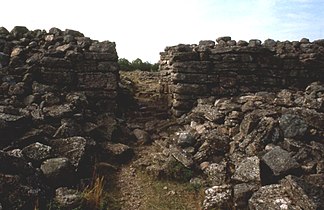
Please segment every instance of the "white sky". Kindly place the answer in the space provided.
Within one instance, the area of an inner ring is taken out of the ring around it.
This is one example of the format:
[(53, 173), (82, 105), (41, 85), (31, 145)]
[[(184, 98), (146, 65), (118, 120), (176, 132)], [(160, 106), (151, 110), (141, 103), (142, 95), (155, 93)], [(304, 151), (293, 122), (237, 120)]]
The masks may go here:
[(50, 1), (38, 0), (3, 0), (1, 4), (0, 25), (5, 27), (10, 31), (15, 25), (22, 25), (31, 30), (38, 29), (44, 29), (48, 31), (51, 27), (57, 27), (63, 30), (67, 28), (80, 31), (90, 38), (102, 41), (107, 40), (116, 42), (119, 58), (126, 58), (131, 61), (137, 58), (154, 63), (159, 60), (159, 52), (163, 51), (165, 47), (182, 43), (188, 44), (197, 43), (201, 40), (214, 40), (218, 37), (228, 35), (237, 40), (247, 40), (256, 38), (262, 40), (269, 38), (277, 40), (299, 40), (304, 37), (310, 38), (312, 40), (324, 38), (324, 0), (114, 0), (55, 0)]

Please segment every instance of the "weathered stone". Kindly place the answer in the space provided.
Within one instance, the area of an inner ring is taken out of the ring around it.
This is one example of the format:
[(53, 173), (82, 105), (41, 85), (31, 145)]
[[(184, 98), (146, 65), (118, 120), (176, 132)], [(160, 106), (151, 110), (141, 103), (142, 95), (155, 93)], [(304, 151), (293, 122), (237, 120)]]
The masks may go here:
[(9, 31), (4, 27), (0, 27), (0, 34), (3, 35), (8, 35), (9, 33)]
[(133, 149), (126, 145), (119, 143), (115, 144), (109, 143), (108, 142), (103, 145), (104, 155), (107, 159), (111, 159), (120, 163), (124, 163), (127, 162), (133, 158), (134, 153)]
[(229, 145), (230, 139), (226, 136), (219, 136), (217, 130), (215, 130), (207, 133), (205, 137), (206, 139), (204, 143), (200, 146), (197, 152), (194, 156), (194, 160), (200, 163), (204, 161), (211, 160), (216, 156), (221, 156), (229, 151)]
[(116, 49), (115, 51), (116, 45), (114, 42), (107, 41), (103, 41), (105, 42), (96, 42), (92, 44), (89, 48), (89, 50), (93, 52), (106, 53), (116, 54)]
[(283, 114), (279, 120), (279, 124), (281, 128), (283, 131), (284, 137), (289, 138), (299, 138), (304, 136), (308, 128), (308, 126), (304, 120), (298, 116), (297, 115), (285, 114), (284, 116)]
[(55, 196), (54, 200), (56, 201), (60, 208), (67, 209), (73, 209), (81, 206), (82, 202), (83, 201), (81, 192), (78, 191), (73, 189), (69, 189), (66, 187), (61, 187), (55, 190)]
[(60, 118), (67, 117), (72, 114), (72, 110), (69, 104), (64, 104), (62, 105), (55, 105), (48, 107), (44, 107), (43, 110), (44, 114), (51, 117), (56, 118)]
[(151, 142), (151, 138), (149, 134), (145, 131), (140, 129), (135, 129), (134, 128), (133, 133), (138, 141), (141, 143), (146, 144)]
[(233, 200), (235, 207), (237, 207), (239, 209), (243, 208), (247, 206), (248, 206), (248, 201), (251, 197), (254, 192), (258, 190), (260, 186), (257, 184), (245, 183), (241, 183), (243, 184), (238, 184), (234, 186), (233, 196)]
[(77, 172), (83, 171), (84, 169), (83, 168), (87, 166), (87, 158), (89, 158), (87, 153), (90, 146), (90, 145), (86, 144), (89, 142), (84, 138), (79, 136), (75, 136), (73, 137), (62, 139), (55, 139), (51, 141), (49, 143), (53, 150), (53, 153), (59, 156), (59, 157), (63, 157), (68, 158), (69, 161)]
[(291, 156), (288, 152), (282, 149), (278, 146), (276, 146), (262, 157), (262, 161), (271, 169), (272, 173), (276, 176), (283, 176), (288, 174), (299, 168), (300, 166), (297, 161), (293, 158)]
[(242, 161), (242, 162), (237, 165), (235, 171), (234, 176), (233, 174), (232, 179), (241, 182), (250, 182), (259, 183), (261, 182), (260, 171), (260, 161), (258, 157), (256, 156), (252, 156), (254, 157), (248, 157), (243, 160)]
[(65, 35), (70, 35), (74, 37), (84, 37), (84, 36), (81, 32), (70, 29), (66, 29), (63, 33)]
[(78, 74), (78, 86), (82, 89), (89, 90), (94, 89), (111, 90), (115, 90), (117, 87), (117, 79), (115, 75), (111, 73), (82, 73)]
[(75, 173), (72, 165), (68, 158), (50, 158), (52, 159), (48, 159), (41, 164), (40, 168), (43, 173), (44, 174), (49, 185), (55, 187), (66, 186), (73, 185), (75, 182)]
[(297, 210), (301, 210), (302, 208), (294, 204), (293, 201), (288, 195), (285, 191), (285, 188), (281, 185), (277, 184), (273, 184), (271, 185), (267, 185), (262, 187), (256, 192), (255, 192), (249, 200), (249, 209), (254, 210), (261, 210), (268, 209), (279, 210), (286, 209)]
[(216, 209), (229, 209), (231, 205), (230, 203), (231, 197), (231, 187), (228, 185), (220, 185), (218, 186), (214, 186), (210, 188), (208, 188), (205, 192), (205, 198), (203, 202), (203, 209), (207, 210)]
[(22, 26), (16, 26), (11, 30), (10, 34), (16, 38), (18, 39), (23, 37), (25, 34), (29, 32), (29, 31), (26, 27)]
[(255, 155), (262, 151), (267, 144), (272, 143), (276, 143), (282, 138), (278, 123), (278, 122), (271, 117), (263, 117), (254, 129), (246, 136), (242, 136), (243, 133), (241, 131), (238, 135), (245, 139), (239, 143), (239, 147), (243, 150), (249, 155)]
[(314, 186), (307, 183), (301, 179), (297, 177), (289, 175), (289, 176), (285, 177), (281, 182), (286, 191), (287, 194), (293, 199), (294, 203), (301, 207), (303, 209), (323, 209), (324, 207), (324, 200), (323, 202), (324, 190), (319, 187)]
[(51, 147), (40, 143), (38, 142), (35, 143), (30, 145), (22, 149), (22, 153), (26, 159), (39, 163), (45, 159), (49, 158), (51, 155)]
[(178, 136), (177, 143), (179, 146), (185, 148), (183, 147), (193, 146), (196, 142), (196, 140), (194, 136), (189, 132), (182, 132), (178, 133)]
[(218, 42), (222, 41), (221, 40), (225, 42), (227, 42), (231, 40), (231, 37), (229, 36), (222, 36), (224, 37), (219, 37), (215, 40)]
[(193, 161), (189, 154), (184, 153), (182, 150), (176, 147), (171, 147), (170, 150), (170, 154), (178, 161), (184, 166), (188, 168), (191, 168), (192, 167), (194, 162)]
[(217, 185), (221, 185), (225, 183), (227, 180), (227, 165), (226, 161), (223, 161), (219, 163), (213, 163), (209, 164), (206, 168), (204, 165), (204, 172), (207, 176), (207, 179), (209, 183), (213, 186)]

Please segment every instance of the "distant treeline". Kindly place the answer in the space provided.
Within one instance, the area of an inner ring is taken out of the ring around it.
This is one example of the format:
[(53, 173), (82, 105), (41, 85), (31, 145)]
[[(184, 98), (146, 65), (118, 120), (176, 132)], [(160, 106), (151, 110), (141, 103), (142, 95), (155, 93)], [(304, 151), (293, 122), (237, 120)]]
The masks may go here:
[(120, 58), (118, 61), (119, 67), (120, 65), (120, 70), (125, 71), (132, 71), (136, 70), (149, 71), (154, 71), (154, 72), (158, 71), (159, 65), (158, 63), (152, 64), (146, 61), (147, 62), (144, 62), (139, 58), (136, 59), (131, 62), (129, 61), (125, 58)]

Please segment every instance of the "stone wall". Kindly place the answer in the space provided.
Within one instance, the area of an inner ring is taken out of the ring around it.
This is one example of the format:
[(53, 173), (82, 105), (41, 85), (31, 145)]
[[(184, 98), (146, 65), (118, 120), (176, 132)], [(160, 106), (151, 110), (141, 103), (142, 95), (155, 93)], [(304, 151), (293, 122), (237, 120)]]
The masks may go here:
[(80, 184), (82, 179), (87, 179), (93, 175), (95, 168), (95, 159), (99, 161), (105, 161), (114, 157), (112, 151), (127, 152), (131, 149), (125, 145), (111, 143), (113, 133), (118, 126), (115, 116), (117, 108), (117, 98), (119, 74), (118, 58), (114, 43), (109, 41), (99, 42), (86, 37), (78, 31), (53, 28), (48, 32), (40, 30), (30, 31), (25, 27), (16, 27), (9, 33), (6, 28), (0, 27), (0, 186), (0, 209), (34, 209), (36, 205), (41, 209), (47, 209), (46, 202), (53, 197), (53, 192), (60, 192), (61, 187), (68, 187)]
[(166, 47), (165, 51), (161, 52), (160, 65), (161, 79), (160, 77), (161, 91), (168, 99), (169, 105), (174, 115), (179, 116), (189, 111), (193, 106), (198, 98), (212, 96), (216, 97), (237, 95), (241, 93), (271, 90), (286, 88), (304, 88), (313, 81), (324, 81), (324, 40), (318, 40), (311, 42), (305, 38), (299, 41), (289, 41), (281, 42), (268, 39), (262, 44), (260, 40), (240, 41), (237, 42), (229, 37), (221, 37), (216, 40), (217, 44), (213, 41), (200, 41), (198, 45), (188, 45), (180, 44), (176, 46)]
[[(40, 84), (49, 85), (53, 91), (55, 96), (60, 96), (72, 91), (78, 91), (84, 93), (88, 97), (90, 105), (98, 110), (102, 110), (114, 112), (116, 108), (117, 84), (119, 77), (117, 60), (118, 58), (114, 43), (109, 41), (99, 42), (86, 37), (82, 33), (68, 29), (64, 31), (54, 28), (50, 29), (49, 32), (39, 30), (31, 31), (24, 27), (15, 27), (10, 33), (4, 28), (0, 28), (0, 41), (1, 65), (2, 67), (0, 75), (1, 81), (1, 100), (10, 96), (10, 100), (6, 103), (19, 103), (18, 99), (26, 98), (25, 102), (29, 104), (37, 100), (40, 95), (30, 96), (36, 92), (35, 88)], [(7, 102), (0, 101), (2, 104)], [(48, 103), (45, 105), (53, 105)]]

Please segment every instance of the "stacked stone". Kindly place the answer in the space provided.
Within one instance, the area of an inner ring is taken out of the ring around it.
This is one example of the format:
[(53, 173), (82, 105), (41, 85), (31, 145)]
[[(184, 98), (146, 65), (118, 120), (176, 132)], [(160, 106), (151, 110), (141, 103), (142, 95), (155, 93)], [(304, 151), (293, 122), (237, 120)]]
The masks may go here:
[(104, 159), (111, 159), (115, 156), (114, 151), (118, 151), (119, 158), (126, 150), (128, 158), (130, 149), (127, 145), (107, 143), (111, 140), (114, 129), (118, 126), (115, 118), (117, 91), (119, 76), (118, 58), (114, 43), (109, 41), (99, 42), (86, 37), (80, 32), (68, 29), (64, 31), (53, 27), (49, 32), (38, 30), (30, 31), (25, 27), (14, 27), (11, 32), (0, 26), (0, 166), (0, 182), (3, 187), (0, 188), (1, 205), (5, 209), (33, 209), (37, 199), (41, 205), (45, 205), (43, 201), (48, 199), (48, 189), (52, 192), (58, 187), (76, 185), (80, 179), (92, 176), (94, 165), (94, 156), (100, 155)]
[(324, 40), (318, 40), (311, 42), (307, 39), (303, 39), (299, 42), (281, 42), (268, 39), (263, 43), (259, 40), (254, 39), (247, 42), (241, 40), (237, 42), (229, 37), (221, 37), (216, 40), (217, 44), (213, 41), (200, 41), (199, 45), (180, 45), (166, 48), (161, 54), (160, 66), (161, 78), (161, 91), (168, 96), (170, 106), (174, 115), (179, 116), (189, 111), (198, 98), (202, 96), (214, 96), (218, 97), (235, 95), (247, 92), (254, 92), (262, 90), (272, 90), (291, 87), (303, 88), (312, 81), (324, 80), (323, 74), (324, 64)]

